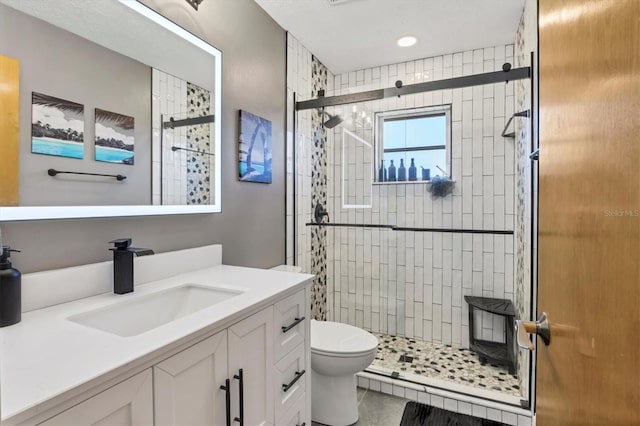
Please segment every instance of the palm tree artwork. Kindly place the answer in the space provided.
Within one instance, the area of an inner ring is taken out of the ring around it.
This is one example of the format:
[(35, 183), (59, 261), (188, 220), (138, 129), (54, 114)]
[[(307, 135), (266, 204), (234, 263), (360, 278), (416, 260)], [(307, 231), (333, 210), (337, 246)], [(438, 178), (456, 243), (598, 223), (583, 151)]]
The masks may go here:
[(240, 126), (239, 151), (239, 177), (241, 181), (265, 183), (272, 183), (272, 177), (271, 127), (271, 121), (245, 111), (240, 110), (239, 118)]
[(84, 158), (84, 106), (80, 104), (40, 93), (32, 92), (32, 153), (59, 156), (80, 159)]

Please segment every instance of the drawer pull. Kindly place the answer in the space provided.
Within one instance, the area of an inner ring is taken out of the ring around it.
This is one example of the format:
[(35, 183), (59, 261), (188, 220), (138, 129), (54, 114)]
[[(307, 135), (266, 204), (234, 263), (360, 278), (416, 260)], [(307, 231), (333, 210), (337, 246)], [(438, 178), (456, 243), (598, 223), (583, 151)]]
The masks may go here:
[(306, 422), (301, 423), (303, 424), (297, 425), (295, 426), (306, 426)]
[(288, 326), (282, 326), (282, 332), (285, 333), (287, 332), (296, 326), (301, 322), (305, 320), (305, 319), (304, 315), (303, 317), (297, 317), (295, 318), (293, 323)]
[(290, 383), (282, 385), (284, 392), (287, 392), (300, 378), (304, 375), (306, 371), (304, 370), (300, 371), (296, 371), (295, 376)]

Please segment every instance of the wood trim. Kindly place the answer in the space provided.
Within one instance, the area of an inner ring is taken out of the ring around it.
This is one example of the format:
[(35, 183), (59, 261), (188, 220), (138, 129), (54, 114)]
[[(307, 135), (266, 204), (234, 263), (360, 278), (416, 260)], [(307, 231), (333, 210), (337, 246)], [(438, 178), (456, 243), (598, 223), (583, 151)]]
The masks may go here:
[(0, 173), (0, 206), (17, 206), (19, 199), (19, 62), (15, 59), (0, 55)]

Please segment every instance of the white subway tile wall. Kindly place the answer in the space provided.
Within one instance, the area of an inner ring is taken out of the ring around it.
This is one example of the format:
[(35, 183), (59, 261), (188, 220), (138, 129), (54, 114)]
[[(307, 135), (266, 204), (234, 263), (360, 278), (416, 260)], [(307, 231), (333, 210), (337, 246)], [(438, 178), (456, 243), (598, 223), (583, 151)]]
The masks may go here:
[[(437, 91), (331, 108), (330, 114), (340, 114), (346, 121), (329, 133), (328, 182), (328, 210), (332, 222), (388, 224), (411, 227), (470, 228), (482, 230), (514, 230), (515, 157), (514, 140), (499, 136), (513, 110), (514, 100), (512, 82), (472, 88)], [(392, 231), (384, 229), (328, 228), (328, 282), (330, 319), (347, 323), (373, 331), (434, 341), (458, 347), (468, 347), (469, 333), (468, 307), (462, 296), (471, 295), (513, 300), (514, 240), (513, 235), (490, 235)], [(365, 178), (370, 179), (376, 171), (370, 165), (343, 179), (344, 167), (353, 170), (351, 165), (342, 165), (342, 140), (344, 127), (369, 143), (374, 144), (374, 113), (381, 111), (438, 105), (450, 102), (452, 110), (452, 178), (457, 182), (453, 194), (443, 199), (432, 199), (426, 183), (373, 185), (372, 207), (364, 209), (344, 209), (342, 203), (342, 191), (347, 191), (350, 197), (359, 191), (368, 196), (371, 185), (361, 185)], [(500, 70), (504, 62), (513, 62), (513, 45), (493, 47), (335, 75), (333, 95), (393, 86), (399, 78), (405, 83), (474, 73)], [(504, 323), (502, 319), (479, 313), (475, 335), (489, 340), (504, 341)]]
[(172, 116), (185, 116), (187, 109), (187, 82), (171, 75), (153, 68), (152, 73), (152, 151), (153, 155), (152, 172), (152, 201), (154, 205), (166, 204), (177, 205), (187, 205), (187, 167), (186, 156), (171, 150), (172, 145), (187, 147), (187, 128), (181, 128), (164, 132), (165, 141), (162, 145), (162, 129), (161, 116), (165, 116), (165, 120)]
[(312, 54), (288, 32), (287, 40), (287, 190), (287, 217), (287, 264), (297, 264), (306, 272), (311, 271), (311, 234), (310, 229), (304, 225), (311, 220), (311, 183), (313, 166), (311, 162), (311, 155), (313, 139), (311, 118), (311, 114), (309, 110), (296, 113), (294, 102), (310, 95), (312, 91)]

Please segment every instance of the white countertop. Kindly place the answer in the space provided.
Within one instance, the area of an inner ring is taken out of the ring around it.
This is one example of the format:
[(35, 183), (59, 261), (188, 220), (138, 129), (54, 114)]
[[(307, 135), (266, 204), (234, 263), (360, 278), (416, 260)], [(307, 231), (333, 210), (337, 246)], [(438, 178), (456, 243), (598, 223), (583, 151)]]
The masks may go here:
[[(72, 396), (78, 387), (91, 381), (99, 381), (120, 374), (192, 339), (228, 326), (247, 314), (271, 303), (279, 296), (302, 287), (313, 275), (220, 265), (136, 286), (134, 293), (119, 295), (108, 293), (29, 312), (23, 315), (22, 323), (0, 329), (0, 377), (2, 420), (18, 416), (22, 421)], [(121, 337), (69, 321), (70, 316), (186, 283), (193, 283), (205, 286), (228, 286), (243, 290), (244, 293), (136, 336)]]

